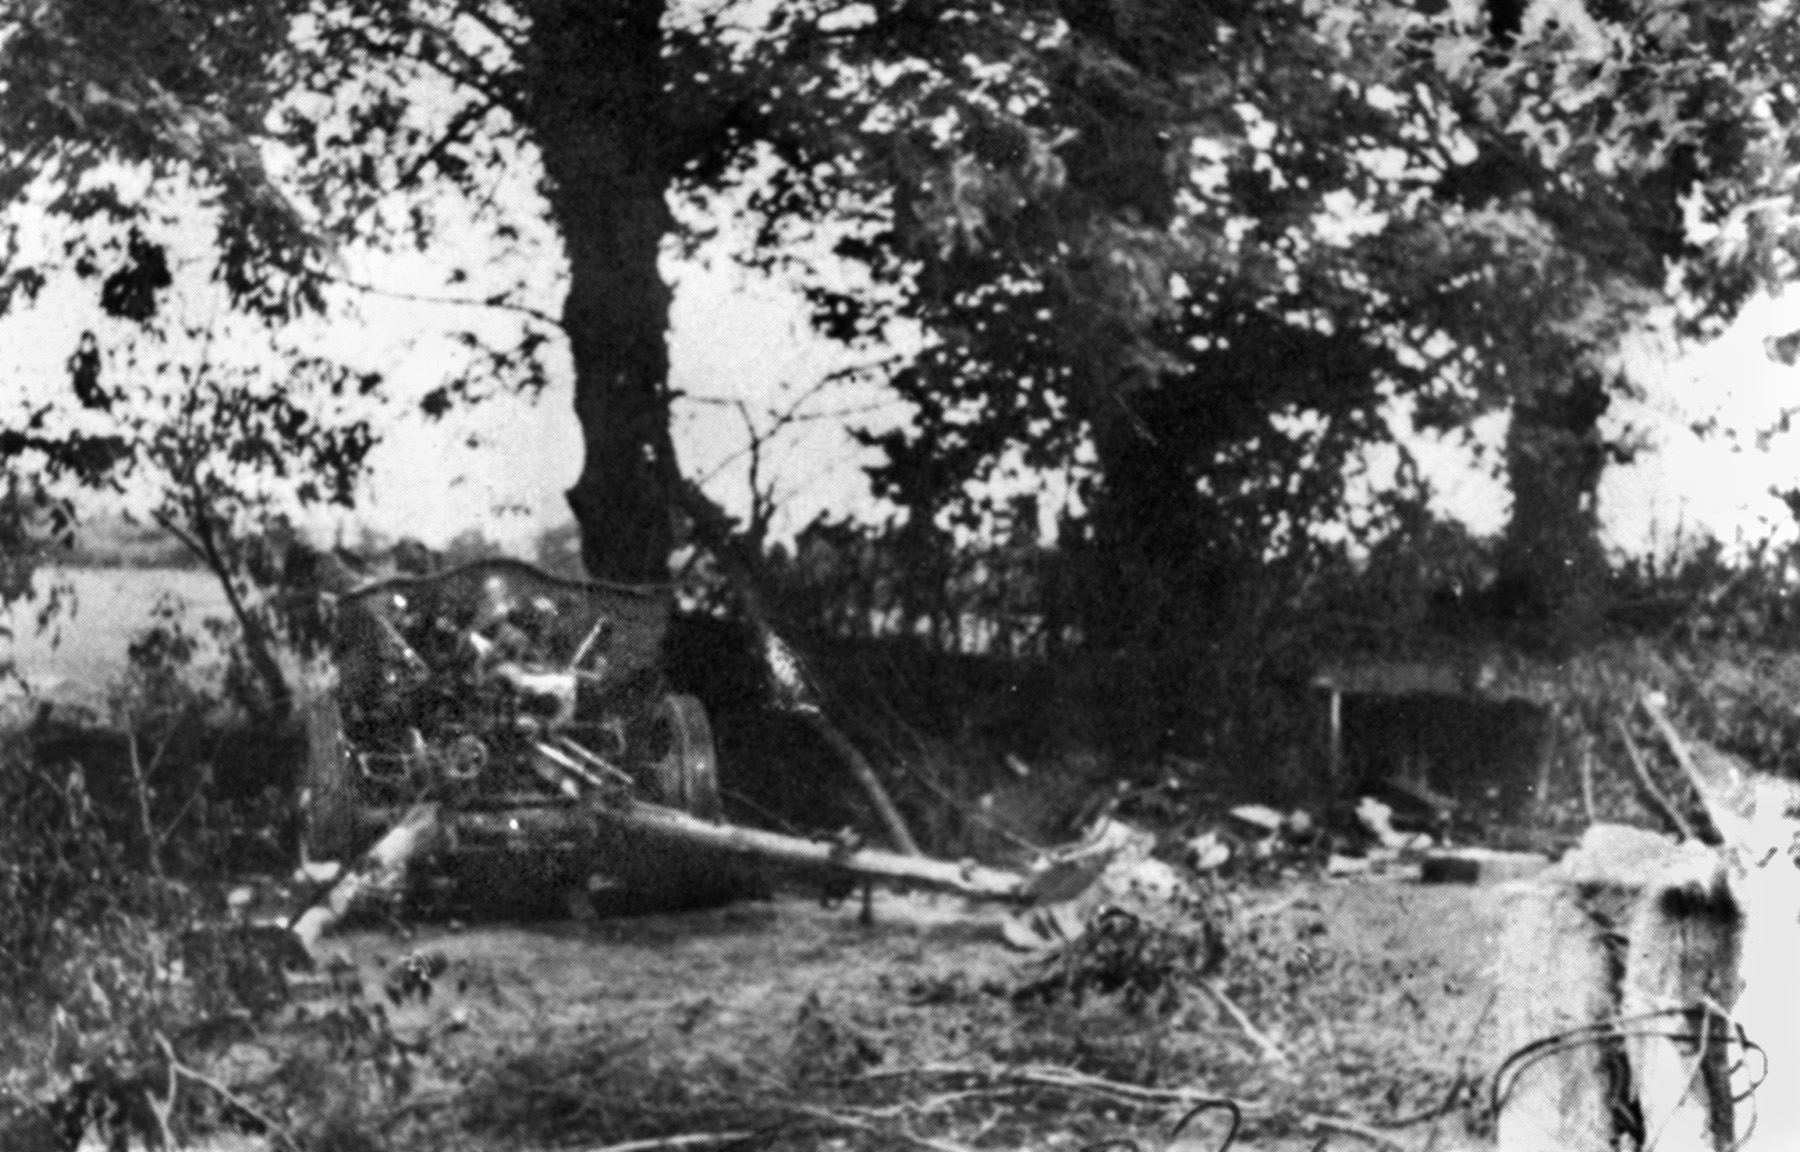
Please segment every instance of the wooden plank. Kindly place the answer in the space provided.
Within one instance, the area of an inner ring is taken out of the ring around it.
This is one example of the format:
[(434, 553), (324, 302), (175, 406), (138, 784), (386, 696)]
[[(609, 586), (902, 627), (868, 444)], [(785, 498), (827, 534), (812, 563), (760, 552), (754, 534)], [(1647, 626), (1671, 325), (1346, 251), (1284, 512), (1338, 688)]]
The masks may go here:
[(1544, 728), (1540, 738), (1538, 750), (1538, 771), (1533, 793), (1533, 811), (1540, 823), (1548, 819), (1551, 800), (1551, 792), (1559, 745), (1560, 714), (1554, 709), (1550, 709), (1544, 717)]
[(1330, 795), (1334, 798), (1341, 794), (1344, 784), (1343, 718), (1342, 713), (1343, 693), (1334, 687), (1330, 693), (1329, 707), (1328, 760)]

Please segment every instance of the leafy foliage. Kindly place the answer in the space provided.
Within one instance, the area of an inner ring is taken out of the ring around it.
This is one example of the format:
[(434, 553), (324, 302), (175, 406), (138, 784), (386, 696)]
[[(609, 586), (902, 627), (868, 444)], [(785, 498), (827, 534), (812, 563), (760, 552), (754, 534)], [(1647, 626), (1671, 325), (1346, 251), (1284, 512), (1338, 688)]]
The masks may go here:
[(1223, 931), (1206, 917), (1218, 911), (1177, 905), (1145, 915), (1112, 906), (1099, 910), (1078, 939), (1058, 949), (1045, 963), (1047, 973), (1014, 991), (1015, 1001), (1052, 1003), (1065, 998), (1078, 1008), (1088, 996), (1116, 996), (1127, 1012), (1136, 1013), (1151, 1008), (1165, 1015), (1181, 1004), (1185, 983), (1210, 976), (1224, 958)]

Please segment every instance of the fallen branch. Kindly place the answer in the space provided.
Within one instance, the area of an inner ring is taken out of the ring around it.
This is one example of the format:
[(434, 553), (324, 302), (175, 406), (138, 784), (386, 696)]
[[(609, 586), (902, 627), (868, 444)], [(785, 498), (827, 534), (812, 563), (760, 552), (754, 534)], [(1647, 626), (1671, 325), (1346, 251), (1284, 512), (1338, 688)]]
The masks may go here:
[(912, 1114), (925, 1113), (972, 1100), (984, 1100), (1030, 1092), (1032, 1085), (1014, 1084), (990, 1084), (940, 1093), (918, 1100), (903, 1100), (898, 1103), (880, 1108), (864, 1107), (857, 1110), (859, 1115), (872, 1119), (896, 1119)]
[(1614, 723), (1623, 743), (1637, 783), (1640, 796), (1648, 806), (1657, 811), (1677, 832), (1685, 840), (1697, 839), (1692, 826), (1657, 785), (1649, 772), (1647, 764), (1623, 717), (1615, 717)]
[[(1008, 1068), (988, 1068), (958, 1065), (925, 1065), (909, 1068), (878, 1070), (865, 1073), (858, 1079), (866, 1081), (904, 1077), (961, 1078), (987, 1082), (1020, 1084), (1100, 1096), (1132, 1107), (1214, 1107), (1231, 1109), (1244, 1121), (1265, 1122), (1285, 1117), (1310, 1131), (1339, 1133), (1390, 1149), (1406, 1149), (1406, 1145), (1373, 1126), (1344, 1118), (1304, 1112), (1296, 1113), (1255, 1106), (1229, 1097), (1188, 1090), (1147, 1087), (1108, 1079), (1055, 1066), (1031, 1066)], [(1407, 1124), (1417, 1124), (1430, 1115), (1407, 1118)]]
[(737, 1132), (697, 1133), (657, 1138), (642, 1139), (602, 1146), (589, 1152), (684, 1152), (689, 1149), (733, 1144), (756, 1138), (757, 1132)]
[(1312, 1114), (1302, 1114), (1297, 1117), (1299, 1124), (1310, 1133), (1326, 1132), (1350, 1136), (1381, 1147), (1401, 1152), (1408, 1152), (1407, 1145), (1372, 1128), (1346, 1120)]
[(934, 1152), (974, 1152), (964, 1145), (921, 1136), (902, 1127), (890, 1128), (857, 1117), (811, 1105), (793, 1104), (791, 1108), (798, 1113), (841, 1126), (890, 1137), (897, 1137)]
[(903, 855), (921, 858), (923, 854), (904, 819), (867, 759), (850, 739), (815, 706), (801, 710), (802, 719), (829, 745), (845, 763), (875, 808), (896, 849)]
[(768, 581), (760, 556), (734, 533), (731, 518), (695, 484), (672, 472), (666, 478), (677, 506), (688, 518), (696, 538), (720, 563), (755, 631), (766, 665), (777, 680), (793, 681), (784, 685), (795, 697), (789, 704), (842, 757), (875, 809), (898, 852), (906, 857), (923, 855), (902, 816), (866, 758), (828, 718), (806, 682), (808, 677), (798, 656), (774, 630), (769, 610)]
[(862, 1082), (910, 1077), (972, 1080), (992, 1084), (1029, 1085), (1108, 1096), (1123, 1103), (1140, 1106), (1193, 1104), (1212, 1097), (1176, 1089), (1153, 1088), (1103, 1078), (1055, 1066), (986, 1067), (965, 1065), (935, 1064), (902, 1068), (871, 1070), (856, 1078)]
[(1701, 800), (1707, 814), (1720, 836), (1738, 848), (1748, 848), (1748, 827), (1755, 810), (1754, 786), (1715, 751), (1704, 749), (1709, 753), (1704, 764), (1695, 756), (1667, 716), (1662, 700), (1655, 694), (1646, 694), (1639, 703), (1654, 723)]
[(1283, 1067), (1291, 1067), (1292, 1061), (1272, 1039), (1259, 1029), (1243, 1010), (1230, 999), (1215, 980), (1200, 981), (1200, 986), (1231, 1019), (1236, 1026), (1252, 1041), (1269, 1061)]
[(180, 1063), (175, 1057), (172, 1046), (160, 1034), (157, 1038), (168, 1060), (171, 1083), (178, 1077), (208, 1089), (213, 1092), (229, 1105), (263, 1126), (265, 1130), (294, 1152), (306, 1152), (289, 1130), (216, 1079)]

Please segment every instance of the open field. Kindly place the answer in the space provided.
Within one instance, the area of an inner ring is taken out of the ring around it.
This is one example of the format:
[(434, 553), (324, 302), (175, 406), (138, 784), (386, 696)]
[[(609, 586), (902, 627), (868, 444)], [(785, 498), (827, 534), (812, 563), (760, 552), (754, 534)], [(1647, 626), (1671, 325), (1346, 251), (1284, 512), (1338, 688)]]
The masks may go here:
[[(41, 570), (35, 578), (39, 601), (16, 606), (8, 623), (14, 634), (10, 640), (0, 640), (0, 651), (9, 650), (19, 673), (35, 693), (50, 700), (94, 706), (103, 701), (125, 663), (125, 649), (133, 635), (150, 625), (159, 606), (166, 602), (182, 609), (182, 625), (197, 637), (205, 637), (202, 623), (208, 616), (227, 617), (229, 610), (222, 591), (212, 576), (199, 570), (156, 568), (61, 568)], [(73, 595), (45, 629), (39, 629), (32, 615), (54, 588), (64, 588)], [(0, 686), (0, 696), (17, 691), (17, 685)]]

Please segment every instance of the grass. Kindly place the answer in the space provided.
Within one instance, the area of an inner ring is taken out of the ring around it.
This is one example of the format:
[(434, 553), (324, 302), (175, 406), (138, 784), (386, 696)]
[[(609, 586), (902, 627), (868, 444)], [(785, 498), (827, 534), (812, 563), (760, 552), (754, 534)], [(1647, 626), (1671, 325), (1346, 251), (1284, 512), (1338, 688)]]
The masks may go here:
[[(1493, 1060), (1488, 967), (1499, 910), (1486, 891), (1385, 883), (1330, 884), (1296, 879), (1307, 899), (1233, 937), (1222, 986), (1291, 1057), (1288, 1068), (1269, 1065), (1204, 995), (1184, 996), (1176, 1009), (1131, 1010), (1107, 996), (1043, 1004), (1013, 995), (1036, 969), (997, 943), (992, 913), (912, 896), (879, 898), (874, 928), (790, 895), (771, 904), (569, 927), (426, 930), (404, 943), (367, 933), (348, 942), (361, 968), (373, 975), (402, 948), (442, 949), (450, 965), (432, 1002), (395, 1011), (395, 1031), (430, 1041), (421, 1106), (391, 1132), (398, 1147), (485, 1150), (584, 1147), (699, 1133), (754, 1133), (743, 1147), (774, 1150), (1077, 1149), (1120, 1137), (1159, 1147), (1195, 1093), (1231, 1096), (1245, 1107), (1240, 1149), (1305, 1152), (1317, 1146), (1319, 1116), (1374, 1127), (1434, 1112), (1458, 1097), (1458, 1071), (1477, 1075)], [(1222, 1113), (1196, 1119), (1191, 1133), (1202, 1148), (1217, 1147), (1226, 1122)], [(1389, 1131), (1401, 1146), (1424, 1148), (1432, 1136), (1425, 1124)], [(1470, 1136), (1455, 1113), (1441, 1120), (1440, 1148)], [(1281, 898), (1273, 887), (1242, 894), (1251, 905)]]

